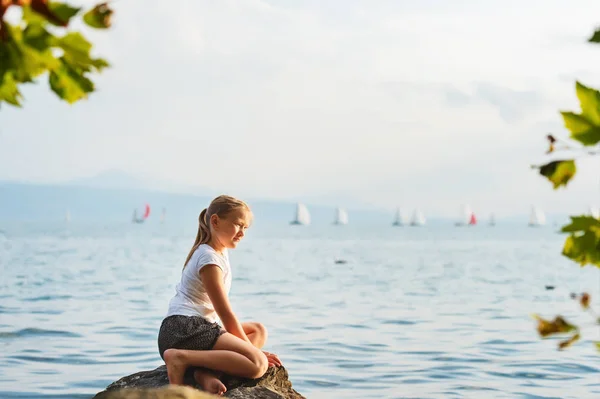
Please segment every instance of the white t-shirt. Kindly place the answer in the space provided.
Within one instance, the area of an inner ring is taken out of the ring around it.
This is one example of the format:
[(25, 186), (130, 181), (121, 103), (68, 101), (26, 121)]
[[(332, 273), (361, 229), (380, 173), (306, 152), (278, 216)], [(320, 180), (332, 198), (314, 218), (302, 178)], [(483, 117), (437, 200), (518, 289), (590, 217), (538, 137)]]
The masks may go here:
[(232, 278), (228, 254), (226, 249), (222, 255), (216, 252), (213, 248), (206, 244), (202, 244), (195, 251), (183, 270), (180, 283), (177, 284), (175, 296), (170, 300), (167, 316), (175, 315), (194, 316), (201, 316), (212, 322), (216, 322), (218, 318), (217, 314), (200, 278), (200, 271), (205, 265), (212, 264), (216, 265), (222, 270), (223, 276), (223, 283), (227, 294), (229, 294)]

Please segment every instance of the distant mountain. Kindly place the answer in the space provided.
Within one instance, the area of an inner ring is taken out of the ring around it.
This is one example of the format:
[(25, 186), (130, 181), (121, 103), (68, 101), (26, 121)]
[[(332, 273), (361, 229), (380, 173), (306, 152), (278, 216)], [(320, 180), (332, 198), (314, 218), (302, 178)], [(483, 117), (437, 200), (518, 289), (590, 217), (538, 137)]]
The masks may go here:
[[(212, 197), (139, 188), (131, 188), (130, 184), (139, 187), (143, 187), (142, 183), (121, 178), (120, 182), (129, 188), (117, 188), (117, 179), (86, 180), (59, 185), (49, 185), (6, 182), (0, 182), (0, 220), (17, 221), (59, 221), (64, 220), (67, 209), (73, 221), (116, 221), (129, 222), (135, 209), (139, 214), (145, 203), (150, 204), (152, 211), (149, 223), (158, 222), (162, 208), (166, 210), (168, 220), (195, 221), (202, 209), (208, 205)], [(277, 201), (258, 199), (247, 199), (256, 217), (257, 223), (272, 222), (287, 224), (295, 216), (295, 202)], [(363, 222), (389, 224), (393, 214), (383, 211), (364, 209), (348, 209), (350, 217), (350, 224)], [(332, 224), (334, 217), (334, 207), (308, 204), (314, 224), (323, 225)], [(112, 188), (103, 188), (104, 185)]]
[[(150, 204), (152, 211), (148, 223), (158, 223), (163, 207), (169, 221), (189, 221), (196, 223), (199, 212), (210, 203), (213, 195), (202, 195), (168, 191), (160, 188), (155, 184), (118, 172), (108, 172), (88, 179), (81, 179), (61, 184), (44, 184), (0, 182), (0, 221), (63, 221), (68, 210), (72, 221), (107, 221), (130, 222), (135, 209), (140, 214), (145, 204)], [(293, 219), (295, 212), (295, 201), (244, 198), (251, 206), (256, 217), (256, 223), (268, 223), (272, 222), (283, 225), (287, 224)], [(394, 215), (394, 211), (380, 210), (373, 206), (348, 203), (342, 205), (348, 210), (350, 225), (362, 224), (390, 226)], [(333, 201), (328, 201), (324, 204), (316, 199), (303, 201), (308, 207), (314, 225), (329, 225), (333, 223), (335, 206)], [(516, 215), (497, 219), (498, 225), (508, 224), (526, 226), (528, 215)], [(454, 225), (455, 219), (435, 218), (426, 213), (428, 225)], [(548, 214), (548, 226), (568, 221), (566, 216)]]

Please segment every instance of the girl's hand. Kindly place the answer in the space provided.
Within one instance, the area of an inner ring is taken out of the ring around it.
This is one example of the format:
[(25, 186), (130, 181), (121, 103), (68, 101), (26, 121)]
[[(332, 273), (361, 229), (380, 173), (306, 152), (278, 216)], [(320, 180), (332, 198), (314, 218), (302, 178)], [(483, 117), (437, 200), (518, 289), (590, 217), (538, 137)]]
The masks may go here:
[(281, 360), (279, 359), (277, 355), (274, 354), (269, 352), (263, 351), (263, 352), (266, 356), (268, 361), (269, 367), (280, 366), (282, 366)]

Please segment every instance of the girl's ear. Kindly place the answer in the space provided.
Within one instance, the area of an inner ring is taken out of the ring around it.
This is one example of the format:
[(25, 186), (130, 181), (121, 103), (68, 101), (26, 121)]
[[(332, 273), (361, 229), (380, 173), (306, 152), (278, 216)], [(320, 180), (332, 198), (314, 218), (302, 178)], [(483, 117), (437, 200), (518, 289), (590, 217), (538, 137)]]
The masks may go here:
[(215, 228), (217, 227), (219, 220), (219, 218), (217, 214), (213, 214), (210, 219), (210, 225), (214, 227)]

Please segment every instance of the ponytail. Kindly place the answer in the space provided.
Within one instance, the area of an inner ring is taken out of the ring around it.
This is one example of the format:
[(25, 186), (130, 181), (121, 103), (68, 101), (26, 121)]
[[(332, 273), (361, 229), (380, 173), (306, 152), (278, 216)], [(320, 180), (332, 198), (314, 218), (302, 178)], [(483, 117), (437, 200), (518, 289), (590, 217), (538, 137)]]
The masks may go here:
[(200, 245), (208, 243), (210, 241), (211, 235), (210, 229), (206, 219), (207, 207), (199, 214), (199, 225), (197, 235), (193, 246), (188, 255), (184, 264), (184, 269), (193, 254)]
[(199, 225), (197, 235), (194, 244), (187, 257), (184, 265), (184, 269), (187, 264), (190, 260), (194, 253), (200, 245), (209, 243), (212, 237), (211, 235), (210, 222), (211, 217), (216, 214), (220, 218), (226, 217), (233, 209), (243, 209), (249, 212), (251, 211), (247, 204), (240, 200), (230, 196), (222, 195), (217, 197), (210, 203), (209, 207), (202, 210), (199, 216)]

